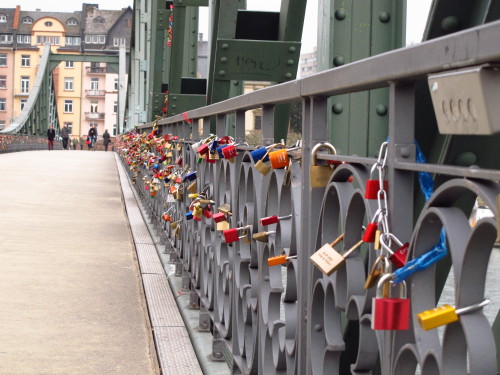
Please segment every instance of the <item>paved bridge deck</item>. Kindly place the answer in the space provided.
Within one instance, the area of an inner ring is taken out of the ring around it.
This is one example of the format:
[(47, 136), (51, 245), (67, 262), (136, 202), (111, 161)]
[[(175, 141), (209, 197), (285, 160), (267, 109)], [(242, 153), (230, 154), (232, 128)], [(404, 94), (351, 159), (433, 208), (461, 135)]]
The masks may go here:
[[(162, 358), (162, 346), (171, 344), (181, 347), (178, 335), (169, 340), (170, 333), (150, 316), (156, 335), (154, 340), (141, 277), (145, 275), (138, 266), (135, 247), (124, 204), (131, 192), (122, 191), (117, 164), (113, 153), (78, 151), (36, 151), (0, 155), (0, 374), (10, 375), (19, 374), (112, 374), (143, 375), (164, 373), (189, 374), (201, 373), (191, 347), (182, 349), (190, 355), (183, 371), (176, 369), (168, 370), (168, 359)], [(171, 292), (152, 290), (144, 286), (149, 297), (166, 299), (157, 295)], [(188, 338), (181, 320), (177, 329), (183, 330), (182, 338)], [(155, 347), (155, 338), (160, 352), (159, 361)], [(175, 302), (171, 297), (169, 308), (174, 308)], [(166, 285), (166, 279), (163, 284), (157, 280), (155, 285)]]

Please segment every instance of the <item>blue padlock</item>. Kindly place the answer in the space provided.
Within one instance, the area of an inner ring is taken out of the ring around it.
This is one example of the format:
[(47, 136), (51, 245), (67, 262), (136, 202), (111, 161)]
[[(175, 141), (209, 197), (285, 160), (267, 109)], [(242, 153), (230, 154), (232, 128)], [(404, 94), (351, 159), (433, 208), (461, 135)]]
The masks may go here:
[(188, 173), (185, 177), (184, 175), (182, 182), (190, 181), (194, 181), (197, 178), (196, 171)]
[(222, 158), (223, 160), (224, 156), (222, 152), (222, 149), (229, 146), (230, 145), (224, 144), (226, 145), (223, 145), (217, 148), (217, 151), (221, 160)]
[[(256, 163), (264, 157), (268, 151), (266, 147), (262, 147), (260, 148), (250, 152), (251, 155), (255, 163)], [(267, 160), (268, 162), (269, 158), (267, 155), (264, 160), (261, 161), (266, 162)]]
[(186, 220), (192, 220), (193, 218), (193, 213), (191, 212), (189, 212), (185, 214)]
[(218, 140), (213, 140), (210, 146), (211, 151), (214, 152), (218, 148), (219, 142)]

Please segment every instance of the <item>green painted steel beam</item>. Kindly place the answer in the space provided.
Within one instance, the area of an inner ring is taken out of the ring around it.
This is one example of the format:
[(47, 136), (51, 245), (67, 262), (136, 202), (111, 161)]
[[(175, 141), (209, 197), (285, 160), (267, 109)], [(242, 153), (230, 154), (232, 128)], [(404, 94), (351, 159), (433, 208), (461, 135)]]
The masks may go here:
[(76, 62), (97, 62), (112, 63), (119, 64), (119, 59), (118, 54), (113, 56), (107, 55), (86, 55), (64, 54), (50, 54), (50, 61), (55, 62), (71, 61)]

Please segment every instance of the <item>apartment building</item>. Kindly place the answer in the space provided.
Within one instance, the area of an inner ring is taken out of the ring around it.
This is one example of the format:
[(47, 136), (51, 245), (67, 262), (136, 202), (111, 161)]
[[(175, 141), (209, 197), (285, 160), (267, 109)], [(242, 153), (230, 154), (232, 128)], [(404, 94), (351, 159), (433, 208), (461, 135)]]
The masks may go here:
[[(60, 54), (109, 54), (116, 55), (121, 45), (129, 46), (132, 17), (132, 11), (130, 7), (119, 10), (100, 10), (96, 4), (82, 4), (82, 10), (70, 13), (37, 11), (23, 11), (19, 5), (14, 9), (0, 8), (0, 128), (8, 126), (20, 113), (27, 100), (35, 78), (42, 50), (47, 43), (51, 46), (52, 52)], [(87, 134), (91, 125), (96, 124), (100, 135), (107, 129), (112, 134), (116, 134), (118, 90), (118, 74), (104, 64), (73, 62), (68, 60), (60, 64), (53, 71), (53, 77), (60, 125), (67, 124), (73, 137)]]

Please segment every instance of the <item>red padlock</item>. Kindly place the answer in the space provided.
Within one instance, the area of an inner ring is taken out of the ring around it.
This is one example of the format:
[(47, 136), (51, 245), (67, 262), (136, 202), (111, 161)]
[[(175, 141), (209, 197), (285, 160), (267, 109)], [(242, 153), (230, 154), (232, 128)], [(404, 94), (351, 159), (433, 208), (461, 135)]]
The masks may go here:
[[(228, 229), (223, 231), (224, 236), (225, 240), (226, 243), (230, 243), (238, 241), (240, 239), (247, 237), (248, 233), (248, 228), (251, 226), (244, 226), (246, 227)], [(243, 230), (244, 234), (240, 236), (238, 232), (242, 230)]]
[(260, 225), (262, 226), (266, 226), (274, 224), (276, 224), (281, 220), (287, 219), (292, 217), (291, 213), (290, 215), (288, 215), (280, 217), (276, 216), (276, 215), (260, 219)]
[[(382, 248), (389, 252), (390, 256), (389, 259), (393, 264), (396, 269), (403, 267), (406, 263), (409, 247), (409, 242), (404, 243), (400, 242), (393, 234), (387, 233), (389, 234), (382, 234), (380, 237), (380, 244)], [(388, 241), (393, 241), (391, 240), (395, 241), (398, 246), (398, 250), (394, 251), (390, 248)]]
[(225, 159), (232, 159), (236, 157), (237, 155), (237, 151), (234, 145), (229, 145), (229, 146), (222, 148), (222, 152)]
[[(379, 179), (373, 179), (373, 175), (375, 170), (380, 165), (377, 163), (373, 165), (373, 166), (370, 172), (370, 176), (368, 180), (366, 180), (365, 191), (365, 199), (378, 199), (378, 193), (380, 190), (380, 177), (379, 175)], [(383, 179), (382, 184), (384, 192), (387, 194), (388, 190), (388, 181)], [(383, 171), (380, 169), (379, 174)]]
[(206, 209), (203, 211), (203, 215), (208, 219), (212, 218), (214, 215), (211, 213), (213, 212), (208, 209)]
[(217, 213), (212, 215), (213, 220), (217, 223), (228, 220), (227, 219), (225, 214), (221, 212)]
[(204, 144), (198, 147), (198, 152), (201, 156), (202, 155), (206, 154), (209, 150), (209, 146), (206, 144)]
[(406, 330), (409, 328), (410, 308), (410, 300), (406, 298), (406, 285), (404, 281), (400, 284), (400, 294), (399, 298), (393, 298), (389, 297), (390, 291), (390, 284), (388, 288), (383, 285), (391, 282), (392, 274), (385, 274), (379, 279), (377, 286), (377, 293), (376, 297), (372, 299), (372, 329), (377, 330)]

